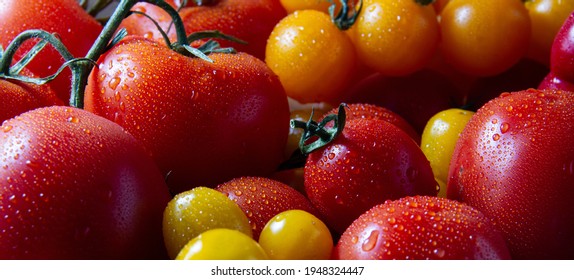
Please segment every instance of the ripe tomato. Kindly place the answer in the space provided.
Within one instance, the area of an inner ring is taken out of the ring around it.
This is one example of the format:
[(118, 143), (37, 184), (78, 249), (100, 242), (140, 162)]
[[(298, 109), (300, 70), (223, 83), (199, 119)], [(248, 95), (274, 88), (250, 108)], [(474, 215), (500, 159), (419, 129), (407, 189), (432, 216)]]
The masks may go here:
[(538, 89), (554, 89), (559, 90), (570, 91), (574, 92), (574, 83), (569, 82), (562, 79), (558, 77), (552, 72), (549, 72), (540, 83), (538, 87)]
[(517, 0), (451, 0), (444, 8), (440, 15), (441, 42), (440, 47), (445, 60), (458, 70), (476, 76), (488, 76), (498, 74), (508, 69), (522, 58), (526, 53), (529, 46), (531, 30), (530, 18), (527, 10), (521, 1)]
[[(64, 105), (63, 101), (59, 99), (53, 89), (48, 85), (38, 85), (16, 81), (11, 81), (3, 79), (0, 79), (0, 123), (6, 120), (25, 112), (36, 108), (54, 105)], [(24, 68), (20, 74), (26, 76), (31, 77), (35, 76), (30, 71)]]
[(288, 96), (301, 103), (325, 102), (333, 104), (337, 104), (343, 100), (343, 95), (345, 90), (351, 82), (356, 65), (355, 51), (351, 42), (345, 33), (338, 28), (332, 21), (329, 15), (315, 10), (304, 10), (295, 12), (285, 17), (278, 23), (270, 34), (266, 49), (265, 62), (279, 77)]
[[(0, 12), (0, 45), (5, 47), (20, 33), (29, 29), (42, 29), (52, 33), (56, 33), (67, 48), (75, 57), (84, 57), (102, 30), (102, 26), (86, 12), (82, 8), (75, 0), (27, 1), (15, 0), (2, 1)], [(41, 77), (49, 76), (55, 73), (64, 62), (59, 53), (50, 46), (46, 46), (27, 66), (32, 72)], [(69, 102), (71, 73), (70, 69), (65, 69), (56, 79), (50, 82), (58, 97), (65, 102)], [(38, 40), (29, 40), (20, 48), (15, 57), (15, 62), (31, 49)]]
[(161, 226), (162, 212), (169, 199), (167, 187), (161, 174), (136, 139), (115, 123), (80, 109), (54, 106), (41, 108), (27, 112), (5, 122), (0, 128), (0, 146), (4, 152), (0, 154), (0, 206), (0, 259), (150, 259), (166, 258), (165, 249), (162, 243)]
[[(164, 10), (158, 6), (147, 2), (138, 2), (129, 10), (133, 11), (145, 14), (145, 15), (135, 13), (125, 18), (118, 27), (118, 29), (124, 28), (130, 35), (138, 35), (164, 43), (164, 39), (162, 36), (161, 32), (155, 24), (157, 23), (160, 28), (166, 33), (170, 28), (173, 29), (173, 21), (170, 15)], [(163, 0), (176, 9), (179, 8), (173, 0)], [(175, 34), (172, 34), (171, 39), (175, 39)], [(152, 18), (154, 21), (150, 20), (148, 17)], [(194, 2), (193, 0), (188, 2)]]
[(441, 187), (438, 196), (442, 197), (446, 197), (446, 184), (448, 176), (449, 167), (455, 145), (462, 131), (474, 113), (474, 112), (462, 109), (452, 108), (440, 112), (430, 118), (422, 134), (421, 143), (421, 149), (429, 161), (435, 178)]
[(239, 206), (247, 216), (252, 230), (254, 239), (257, 240), (266, 223), (274, 216), (281, 212), (293, 209), (300, 209), (312, 213), (316, 213), (316, 211), (306, 197), (294, 189), (278, 181), (261, 177), (240, 177), (218, 185), (216, 189), (224, 194), (233, 201), (239, 205)]
[(390, 123), (379, 119), (370, 119), (352, 118), (347, 120), (342, 133), (326, 146), (309, 153), (304, 169), (304, 182), (307, 195), (312, 203), (322, 216), (327, 225), (338, 233), (342, 233), (355, 219), (370, 208), (387, 200), (412, 195), (436, 195), (438, 190), (428, 161), (417, 144), (403, 131)]
[(182, 249), (176, 257), (177, 260), (265, 260), (269, 259), (265, 252), (259, 244), (249, 236), (239, 231), (225, 228), (219, 228), (206, 231), (189, 241)]
[(85, 109), (110, 119), (121, 125), (142, 142), (167, 178), (168, 185), (174, 194), (199, 186), (214, 187), (218, 184), (239, 176), (271, 174), (282, 161), (289, 128), (289, 109), (286, 95), (276, 75), (261, 61), (247, 53), (229, 54), (214, 53), (210, 55), (213, 63), (197, 58), (183, 56), (156, 42), (137, 36), (131, 36), (124, 39), (99, 58), (98, 65), (90, 75), (85, 93)]
[(528, 56), (549, 66), (550, 53), (554, 39), (559, 30), (567, 18), (574, 10), (574, 1), (552, 0), (528, 0), (523, 2), (528, 10), (532, 26), (532, 31), (529, 51)]
[(571, 35), (574, 33), (574, 11), (566, 20), (557, 33), (551, 49), (550, 68), (554, 75), (562, 80), (572, 83), (574, 83), (574, 36)]
[(436, 13), (431, 5), (423, 6), (412, 0), (387, 1), (383, 0), (365, 0), (360, 14), (353, 26), (349, 29), (348, 33), (357, 51), (359, 59), (366, 65), (385, 75), (400, 76), (411, 74), (423, 68), (432, 57), (437, 47), (440, 36)]
[(487, 217), (475, 209), (457, 201), (435, 197), (415, 196), (386, 202), (376, 206), (359, 216), (341, 237), (336, 247), (335, 257), (341, 259), (435, 259), (509, 259), (510, 255), (504, 240), (501, 235)]
[[(347, 104), (346, 110), (347, 114), (347, 119), (355, 118), (370, 119), (378, 119), (386, 121), (396, 126), (402, 130), (412, 138), (415, 142), (420, 143), (420, 136), (408, 122), (396, 113), (390, 110), (383, 107), (371, 104), (361, 103), (353, 103), (351, 104)], [(337, 109), (335, 108), (325, 114), (336, 114)]]
[(263, 229), (259, 238), (259, 243), (266, 252), (270, 259), (281, 260), (314, 260), (329, 259), (333, 248), (333, 240), (330, 232), (327, 226), (318, 218), (312, 214), (302, 210), (288, 210), (278, 214), (268, 221)]
[(520, 259), (572, 259), (574, 255), (574, 243), (572, 239), (574, 232), (574, 208), (572, 203), (574, 195), (574, 114), (572, 110), (574, 103), (574, 95), (570, 92), (551, 90), (544, 91), (531, 89), (517, 92), (506, 93), (492, 100), (479, 109), (467, 125), (456, 145), (450, 165), (447, 192), (447, 197), (459, 200), (479, 210), (492, 220), (501, 231), (506, 239), (513, 258)]
[(350, 91), (347, 103), (365, 103), (372, 104), (389, 109), (408, 121), (418, 134), (421, 134), (428, 120), (435, 114), (443, 110), (455, 107), (460, 107), (463, 103), (463, 93), (447, 78), (435, 70), (424, 69), (413, 74), (403, 77), (389, 77), (378, 73), (372, 74), (355, 85)]
[(328, 14), (328, 8), (332, 5), (331, 1), (317, 0), (280, 0), (280, 2), (287, 12), (288, 13), (292, 13), (299, 10), (309, 10), (309, 9), (321, 11)]
[(183, 247), (191, 240), (203, 232), (211, 229), (220, 228), (226, 228), (236, 230), (241, 232), (249, 237), (252, 237), (252, 231), (247, 218), (241, 209), (232, 201), (224, 195), (217, 191), (206, 187), (198, 187), (181, 193), (177, 195), (168, 203), (163, 215), (163, 235), (168, 254), (170, 258), (175, 258)]

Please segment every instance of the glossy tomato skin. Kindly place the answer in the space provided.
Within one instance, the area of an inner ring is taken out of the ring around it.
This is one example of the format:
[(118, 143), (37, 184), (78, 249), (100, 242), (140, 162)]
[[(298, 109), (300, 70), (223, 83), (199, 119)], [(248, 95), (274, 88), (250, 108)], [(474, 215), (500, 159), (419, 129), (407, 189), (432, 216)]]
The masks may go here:
[(561, 78), (556, 76), (553, 72), (549, 72), (540, 83), (537, 88), (542, 90), (547, 89), (552, 89), (568, 91), (573, 91), (574, 93), (574, 83), (566, 81), (565, 80)]
[[(0, 19), (3, 23), (0, 27), (0, 44), (5, 47), (20, 33), (29, 29), (42, 29), (57, 35), (74, 57), (84, 57), (102, 30), (102, 26), (79, 5), (77, 0), (30, 1), (8, 0), (2, 2), (2, 9), (0, 9)], [(61, 56), (54, 48), (47, 46), (28, 64), (28, 68), (36, 74), (42, 77), (55, 74), (64, 61)], [(57, 78), (49, 83), (64, 102), (69, 102), (71, 87), (71, 73), (70, 69), (65, 69)], [(36, 40), (29, 40), (16, 54), (14, 62), (22, 57), (35, 44)]]
[(164, 174), (172, 192), (177, 193), (199, 186), (214, 187), (218, 184), (242, 175), (264, 175), (272, 173), (282, 160), (289, 129), (289, 111), (287, 97), (278, 79), (263, 62), (246, 53), (228, 54), (212, 54), (213, 63), (201, 59), (182, 56), (162, 45), (142, 37), (133, 36), (125, 39), (100, 58), (97, 67), (92, 71), (86, 88), (85, 109), (114, 121), (122, 126), (143, 143)]
[(161, 231), (162, 212), (169, 199), (169, 194), (160, 172), (137, 141), (117, 124), (80, 109), (54, 106), (42, 108), (27, 112), (5, 122), (0, 129), (0, 144), (4, 151), (0, 156), (0, 215), (4, 218), (0, 219), (0, 259), (161, 259), (166, 257)]
[[(27, 111), (41, 107), (56, 105), (64, 105), (64, 102), (57, 97), (55, 92), (48, 84), (41, 85), (37, 85), (30, 83), (0, 79), (0, 123)], [(30, 77), (35, 76), (30, 71), (24, 68), (20, 74)]]
[(374, 207), (363, 214), (347, 229), (340, 239), (335, 250), (335, 259), (384, 259), (389, 260), (394, 259), (403, 260), (412, 259), (416, 260), (465, 259), (510, 259), (509, 251), (502, 236), (487, 217), (472, 207), (456, 201), (443, 198), (425, 196), (404, 197), (397, 200), (390, 200)]
[(550, 57), (550, 70), (558, 77), (569, 82), (574, 83), (574, 11), (565, 21), (558, 32), (553, 42)]
[(370, 208), (387, 200), (412, 195), (437, 195), (438, 189), (429, 163), (419, 147), (407, 134), (395, 126), (385, 121), (375, 119), (369, 120), (356, 118), (348, 120), (341, 134), (328, 145), (309, 154), (304, 171), (304, 183), (307, 196), (324, 218), (325, 223), (336, 232), (341, 233), (359, 216)]
[(239, 177), (218, 185), (216, 189), (224, 194), (239, 205), (239, 206), (247, 216), (253, 232), (253, 239), (258, 240), (261, 232), (268, 221), (276, 215), (284, 211), (296, 209), (302, 210), (317, 215), (317, 212), (307, 198), (302, 194), (296, 190), (285, 184), (275, 180), (262, 177)]
[(531, 89), (522, 91), (503, 94), (484, 105), (470, 120), (456, 145), (451, 162), (446, 197), (459, 200), (477, 209), (493, 220), (506, 239), (513, 258), (520, 259), (570, 259), (574, 257), (573, 226), (574, 211), (572, 202), (574, 198), (574, 174), (573, 170), (574, 148), (574, 115), (572, 111), (574, 96), (571, 92), (551, 90), (543, 91)]

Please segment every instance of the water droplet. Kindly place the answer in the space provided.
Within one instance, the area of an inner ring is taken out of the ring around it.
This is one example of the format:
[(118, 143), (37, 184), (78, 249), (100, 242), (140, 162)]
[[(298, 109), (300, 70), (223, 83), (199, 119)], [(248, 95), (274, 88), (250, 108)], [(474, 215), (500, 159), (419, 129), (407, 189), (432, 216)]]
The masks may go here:
[(234, 193), (236, 194), (234, 195), (241, 196), (242, 195), (242, 191), (238, 190), (237, 189)]
[(7, 126), (3, 126), (2, 131), (6, 133), (12, 130), (13, 128), (13, 126), (9, 125), (5, 125)]
[(71, 116), (67, 118), (67, 121), (71, 123), (78, 123), (79, 121), (79, 119), (78, 118), (74, 116)]
[(120, 101), (121, 99), (121, 94), (119, 92), (115, 92), (114, 94), (114, 98), (116, 101)]
[(500, 139), (500, 135), (498, 134), (494, 134), (492, 138), (494, 141), (498, 141)]
[(364, 251), (371, 251), (376, 245), (378, 240), (379, 232), (380, 231), (374, 230), (370, 233), (370, 234), (368, 238), (364, 241), (361, 247)]
[(438, 248), (433, 250), (433, 254), (440, 258), (443, 258), (445, 256), (446, 252), (444, 249)]
[(510, 127), (511, 126), (507, 123), (505, 122), (503, 123), (502, 123), (500, 128), (501, 132), (501, 133), (505, 133), (508, 132), (508, 131)]
[(122, 80), (118, 77), (115, 77), (111, 79), (108, 84), (111, 89), (114, 90), (115, 90), (121, 81)]

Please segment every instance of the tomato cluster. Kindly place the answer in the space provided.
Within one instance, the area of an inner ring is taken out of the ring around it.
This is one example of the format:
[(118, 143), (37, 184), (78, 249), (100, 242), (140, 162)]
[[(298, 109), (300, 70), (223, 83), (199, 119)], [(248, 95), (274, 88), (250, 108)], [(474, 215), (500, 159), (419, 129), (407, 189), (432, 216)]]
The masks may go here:
[(0, 147), (0, 259), (570, 259), (574, 258), (574, 190), (574, 36), (574, 2), (553, 0), (395, 0), (311, 1), (303, 0), (154, 0), (88, 1), (10, 1), (2, 2), (0, 34)]

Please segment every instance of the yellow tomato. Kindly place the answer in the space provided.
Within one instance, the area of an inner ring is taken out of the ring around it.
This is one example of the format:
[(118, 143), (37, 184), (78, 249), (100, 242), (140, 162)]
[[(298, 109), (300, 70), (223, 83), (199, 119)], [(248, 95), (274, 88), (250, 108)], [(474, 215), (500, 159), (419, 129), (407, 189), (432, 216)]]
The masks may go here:
[(452, 108), (442, 111), (434, 115), (428, 122), (423, 131), (421, 139), (421, 149), (429, 161), (435, 177), (440, 187), (439, 196), (446, 197), (446, 192), (445, 188), (447, 180), (450, 162), (457, 141), (464, 128), (474, 113), (470, 111)]
[(192, 239), (202, 233), (208, 230), (218, 228), (226, 228), (239, 231), (250, 237), (252, 236), (252, 230), (247, 217), (237, 204), (222, 193), (210, 188), (204, 187), (198, 187), (176, 195), (168, 204), (164, 212), (163, 223), (163, 228), (164, 242), (170, 258), (175, 258), (182, 247)]
[(432, 5), (423, 6), (412, 0), (365, 0), (360, 14), (353, 26), (347, 31), (357, 51), (360, 61), (369, 67), (385, 75), (402, 76), (410, 74), (423, 68), (433, 56), (438, 45), (440, 34), (436, 14)]
[(259, 243), (263, 248), (271, 259), (284, 259), (296, 260), (307, 259), (329, 259), (333, 248), (333, 240), (329, 230), (325, 224), (319, 219), (313, 215), (303, 210), (288, 210), (277, 215), (270, 220), (263, 229), (259, 238)]
[(566, 19), (574, 10), (574, 1), (570, 0), (527, 0), (524, 4), (528, 10), (532, 25), (531, 30), (532, 32), (528, 56), (549, 66), (550, 54), (551, 48), (555, 37), (558, 31)]
[(351, 42), (345, 33), (339, 29), (331, 20), (330, 16), (322, 12), (311, 10), (302, 10), (288, 15), (277, 24), (271, 34), (267, 42), (265, 62), (278, 76), (288, 96), (301, 103), (327, 102), (333, 104), (338, 104), (344, 97), (342, 96), (350, 82), (356, 65), (355, 51)]
[(288, 13), (292, 13), (299, 10), (309, 10), (309, 9), (321, 11), (328, 14), (329, 7), (333, 4), (326, 0), (279, 0), (285, 9)]
[(258, 243), (249, 236), (236, 230), (220, 228), (206, 231), (196, 237), (187, 243), (177, 255), (176, 260), (264, 260), (268, 259), (267, 255)]

